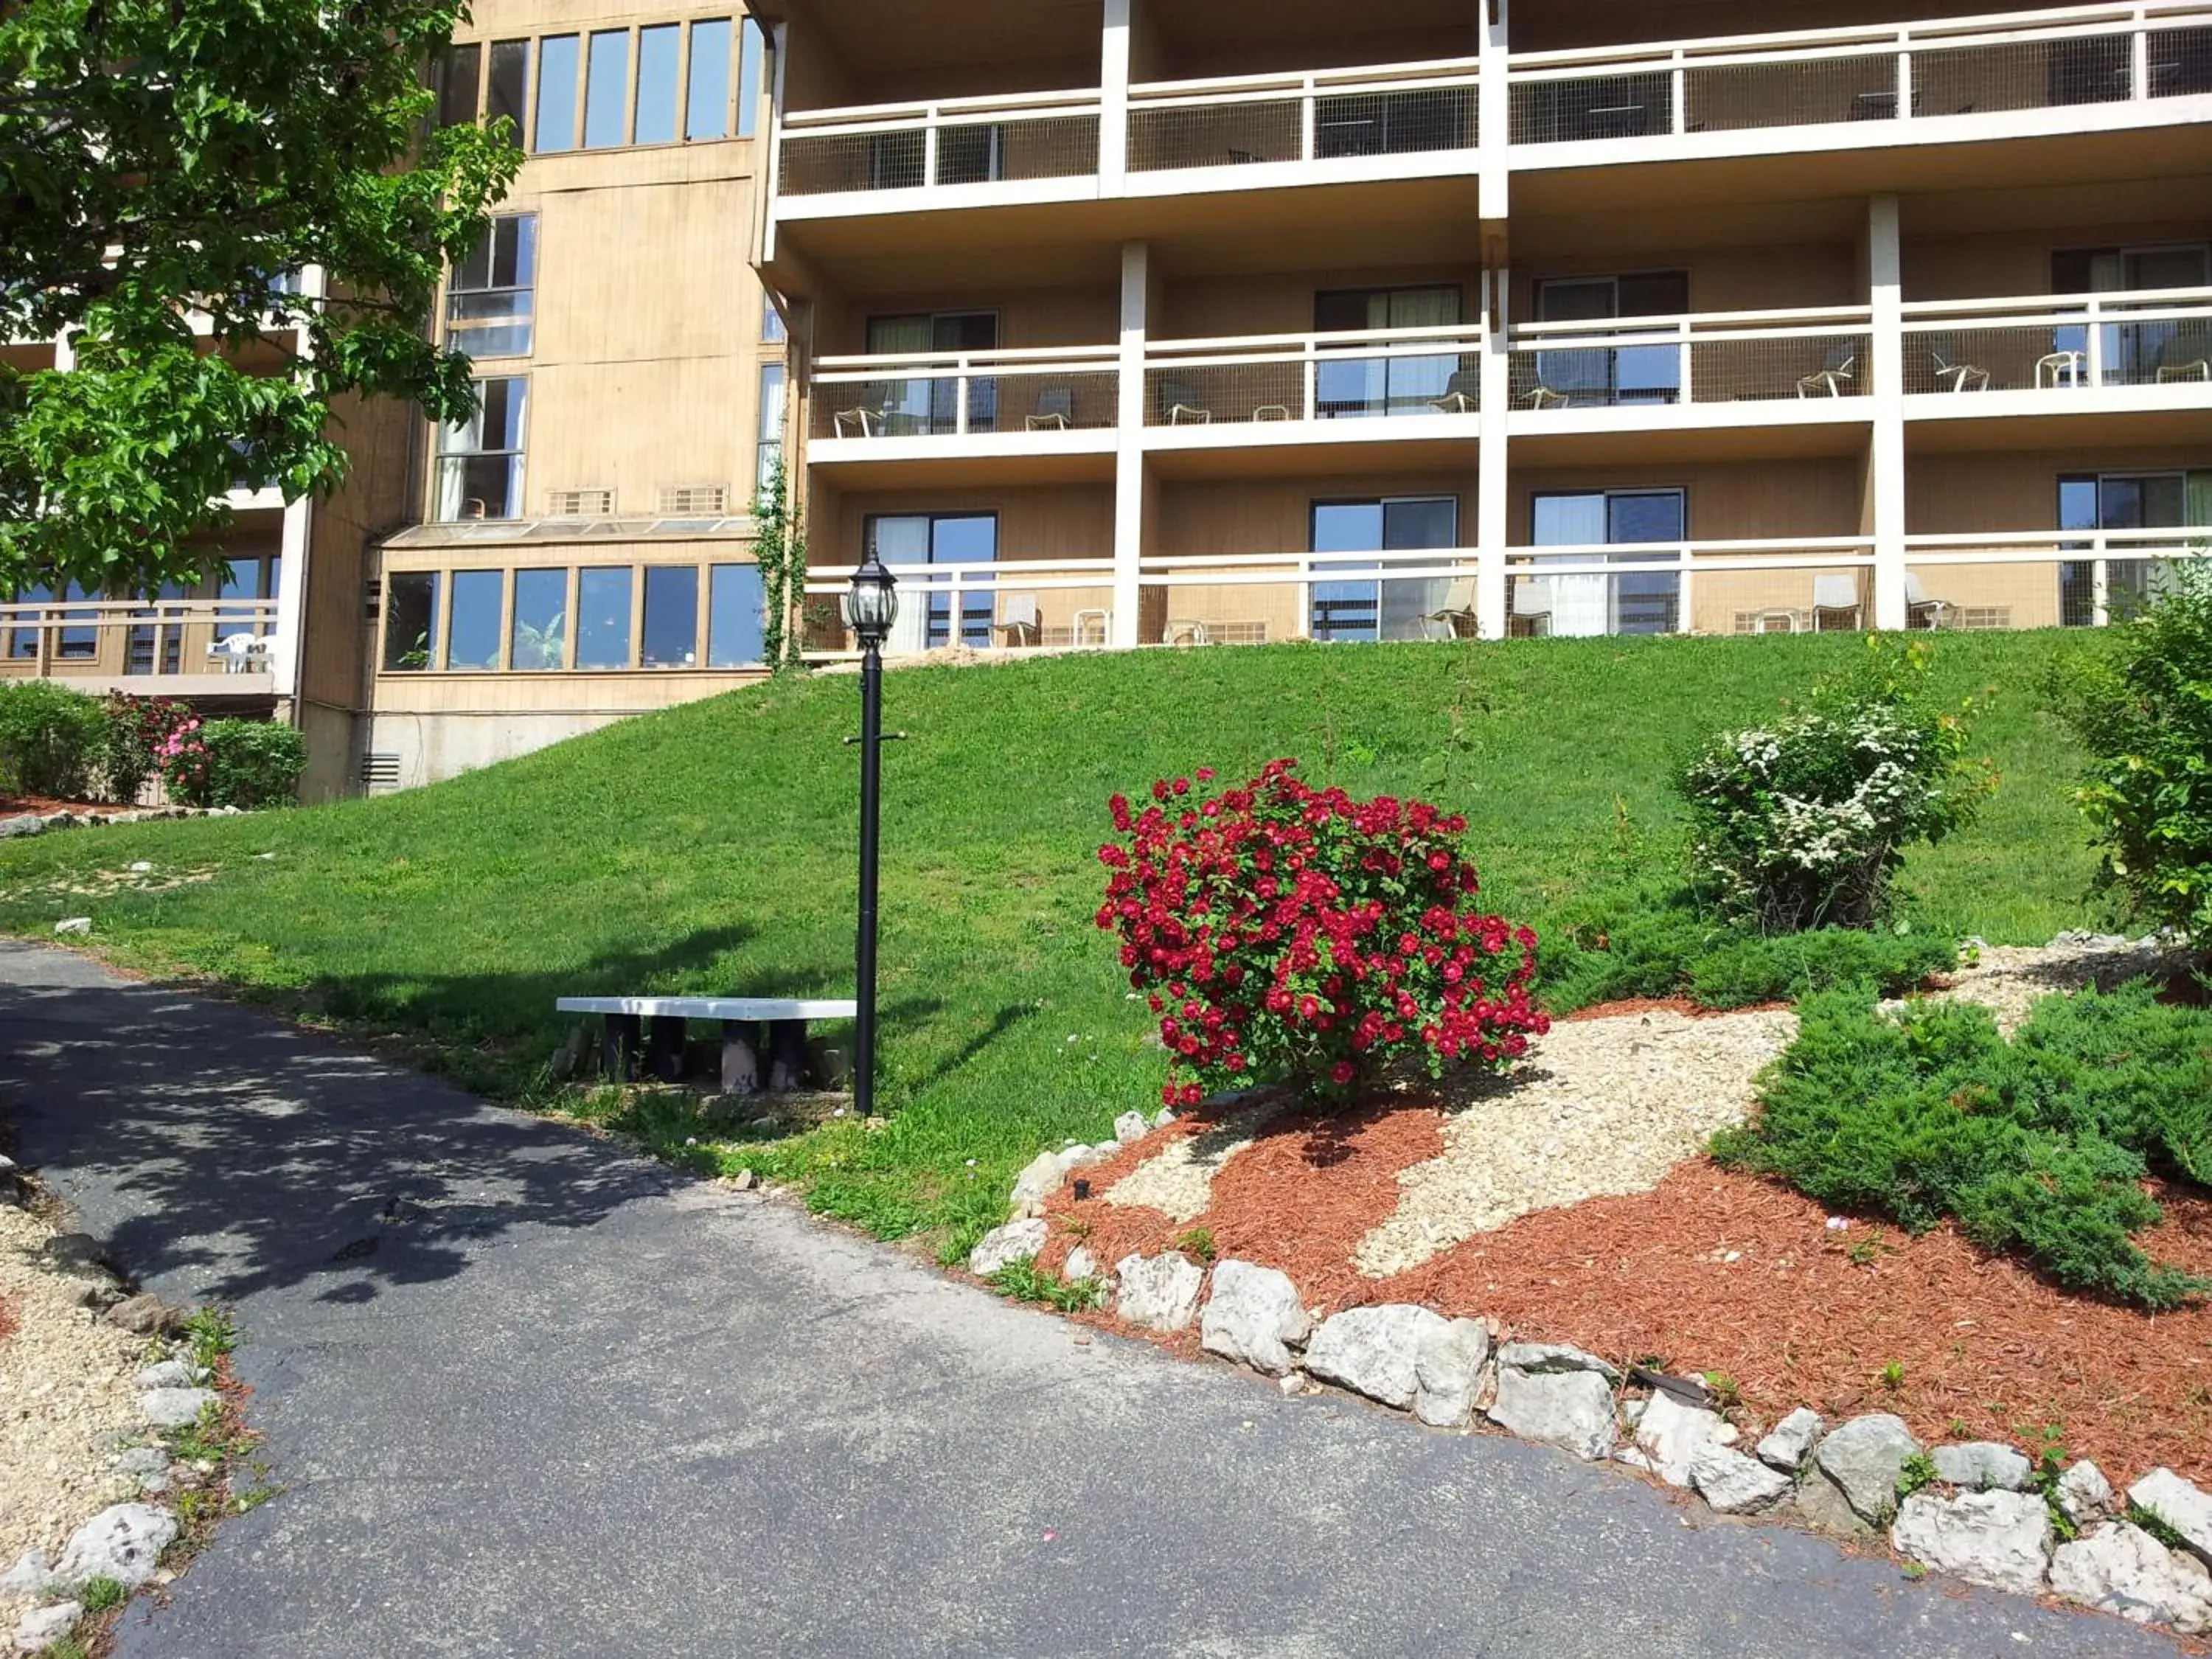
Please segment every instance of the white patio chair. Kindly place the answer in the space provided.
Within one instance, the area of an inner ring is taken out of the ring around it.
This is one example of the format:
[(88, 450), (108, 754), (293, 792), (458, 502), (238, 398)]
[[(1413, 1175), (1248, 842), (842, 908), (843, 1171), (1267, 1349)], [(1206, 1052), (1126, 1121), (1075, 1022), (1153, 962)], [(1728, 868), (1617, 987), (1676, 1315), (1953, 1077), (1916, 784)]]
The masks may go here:
[(997, 623), (1007, 648), (1039, 646), (1042, 642), (1042, 623), (1037, 596), (1032, 593), (1009, 593), (1003, 599)]
[(1200, 647), (1210, 645), (1212, 641), (1207, 625), (1202, 621), (1193, 619), (1170, 619), (1165, 625), (1163, 638), (1164, 643), (1170, 646)]
[(2057, 349), (2040, 357), (2036, 365), (2035, 378), (2037, 389), (2069, 387), (2077, 388), (2086, 385), (2087, 355), (2083, 349)]
[(228, 635), (208, 646), (209, 659), (220, 662), (225, 674), (238, 674), (258, 672), (266, 662), (269, 653), (269, 642), (265, 638), (249, 632), (240, 632)]
[(1460, 415), (1474, 414), (1479, 406), (1480, 389), (1480, 371), (1462, 368), (1454, 372), (1449, 379), (1446, 389), (1442, 397), (1433, 401), (1431, 406), (1441, 413)]
[(1909, 629), (1931, 630), (1942, 628), (1948, 615), (1956, 608), (1948, 602), (1929, 597), (1917, 574), (1908, 570), (1905, 580)]
[(1863, 609), (1858, 578), (1850, 574), (1832, 574), (1814, 577), (1812, 610), (1814, 631), (1855, 630), (1862, 625)]
[(1074, 392), (1071, 387), (1046, 388), (1039, 396), (1036, 411), (1027, 417), (1026, 427), (1029, 431), (1055, 430), (1066, 431), (1072, 427), (1074, 413)]
[(1943, 350), (1931, 349), (1930, 355), (1933, 363), (1933, 374), (1940, 390), (1956, 393), (1989, 389), (1990, 381), (1990, 372), (1976, 365), (1951, 362)]
[(1844, 395), (1843, 387), (1856, 380), (1856, 353), (1839, 347), (1832, 349), (1822, 367), (1796, 381), (1797, 396), (1802, 399), (1818, 395), (1836, 398)]
[(1477, 611), (1477, 580), (1473, 578), (1459, 578), (1449, 580), (1443, 605), (1422, 618), (1429, 638), (1443, 641), (1479, 637), (1479, 619)]

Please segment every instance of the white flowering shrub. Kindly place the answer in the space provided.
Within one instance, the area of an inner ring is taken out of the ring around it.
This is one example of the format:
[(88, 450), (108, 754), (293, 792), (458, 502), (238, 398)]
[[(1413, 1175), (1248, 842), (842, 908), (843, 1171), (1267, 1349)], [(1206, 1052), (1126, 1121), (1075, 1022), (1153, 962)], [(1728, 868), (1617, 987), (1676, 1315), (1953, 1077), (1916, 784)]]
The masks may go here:
[(1764, 726), (1719, 736), (1686, 765), (1677, 784), (1691, 811), (1697, 877), (1729, 912), (1770, 932), (1870, 925), (1884, 914), (1907, 846), (1936, 842), (1970, 822), (1992, 781), (1987, 768), (1966, 759), (1963, 718), (1930, 708), (1923, 694), (1926, 647), (1875, 643), (1860, 668), (1821, 685), (1808, 706)]

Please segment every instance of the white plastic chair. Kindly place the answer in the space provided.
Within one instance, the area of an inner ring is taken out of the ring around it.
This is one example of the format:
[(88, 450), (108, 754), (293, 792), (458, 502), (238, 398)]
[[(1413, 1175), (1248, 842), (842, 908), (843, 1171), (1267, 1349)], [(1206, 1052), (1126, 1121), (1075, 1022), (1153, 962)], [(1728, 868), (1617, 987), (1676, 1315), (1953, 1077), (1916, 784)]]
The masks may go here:
[[(1863, 609), (1857, 577), (1850, 574), (1817, 575), (1814, 581), (1813, 606), (1814, 631), (1825, 631), (1833, 628), (1856, 629), (1861, 624)], [(1830, 619), (1848, 617), (1848, 621), (1836, 622)]]

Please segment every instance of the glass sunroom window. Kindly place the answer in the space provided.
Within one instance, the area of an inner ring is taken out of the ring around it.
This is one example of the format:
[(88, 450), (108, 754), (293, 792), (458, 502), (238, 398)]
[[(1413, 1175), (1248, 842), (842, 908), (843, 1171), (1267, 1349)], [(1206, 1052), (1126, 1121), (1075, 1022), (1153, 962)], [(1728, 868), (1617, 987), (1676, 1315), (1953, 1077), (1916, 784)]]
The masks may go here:
[(643, 572), (642, 665), (647, 668), (687, 668), (697, 665), (697, 645), (699, 572), (696, 566), (647, 567)]
[(578, 623), (575, 666), (580, 670), (626, 670), (633, 666), (632, 638), (633, 568), (627, 567), (584, 568), (579, 571)]
[(758, 567), (754, 564), (715, 565), (711, 569), (708, 627), (708, 667), (714, 669), (739, 669), (760, 665), (764, 656), (764, 586)]
[(386, 578), (384, 606), (384, 647), (382, 666), (386, 672), (425, 672), (430, 667), (439, 620), (440, 579), (437, 572), (400, 572)]
[(514, 599), (509, 649), (511, 664), (515, 672), (556, 672), (564, 667), (568, 640), (568, 602), (569, 572), (564, 568), (520, 569), (514, 573)]
[(505, 587), (505, 572), (495, 570), (454, 571), (452, 580), (451, 620), (445, 667), (456, 672), (496, 672), (501, 666), (501, 629)]

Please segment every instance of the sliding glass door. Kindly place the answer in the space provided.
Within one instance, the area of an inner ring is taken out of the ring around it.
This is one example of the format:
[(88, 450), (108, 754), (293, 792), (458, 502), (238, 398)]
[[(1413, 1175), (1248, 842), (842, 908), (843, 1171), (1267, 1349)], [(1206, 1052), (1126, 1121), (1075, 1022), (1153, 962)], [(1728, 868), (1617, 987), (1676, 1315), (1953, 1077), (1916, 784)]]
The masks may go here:
[[(2116, 531), (2178, 528), (2191, 523), (2190, 500), (2198, 479), (2212, 484), (2212, 474), (2156, 473), (2064, 476), (2059, 479), (2059, 526), (2062, 531)], [(2166, 560), (2069, 560), (2061, 566), (2061, 623), (2066, 626), (2092, 626), (2108, 620), (2124, 620), (2161, 592), (2172, 567)]]
[[(1673, 343), (1574, 349), (1536, 354), (1538, 380), (1545, 389), (1578, 406), (1675, 403), (1680, 395), (1682, 347)], [(1600, 323), (1642, 316), (1678, 316), (1688, 312), (1688, 276), (1680, 270), (1540, 281), (1534, 289), (1538, 320), (1545, 322), (1588, 321)]]
[[(890, 567), (988, 565), (997, 561), (998, 523), (996, 514), (878, 515), (866, 520), (866, 548)], [(925, 592), (915, 592), (913, 578), (906, 576), (897, 617), (888, 648), (895, 653), (913, 653), (952, 643), (956, 631), (951, 594), (942, 591), (943, 579), (924, 578)], [(988, 574), (963, 575), (957, 633), (960, 643), (987, 649), (993, 642), (994, 596)]]
[[(955, 358), (963, 354), (996, 349), (1000, 320), (995, 311), (874, 317), (868, 322), (866, 351), (872, 356), (927, 354)], [(957, 377), (889, 381), (881, 389), (885, 431), (892, 435), (942, 435), (958, 430), (959, 382)], [(997, 429), (997, 381), (990, 376), (971, 376), (969, 380), (967, 429), (976, 434)]]
[[(1322, 419), (1366, 418), (1434, 412), (1456, 390), (1475, 396), (1475, 368), (1471, 358), (1463, 374), (1460, 357), (1456, 355), (1324, 358), (1317, 366), (1316, 413)], [(1456, 285), (1421, 288), (1323, 292), (1316, 296), (1316, 332), (1348, 334), (1370, 331), (1458, 327), (1462, 322), (1463, 293)]]
[[(1407, 641), (1428, 637), (1427, 618), (1445, 610), (1454, 583), (1450, 579), (1386, 579), (1373, 575), (1363, 579), (1316, 580), (1312, 585), (1308, 631), (1319, 641)], [(1311, 550), (1317, 555), (1455, 550), (1457, 544), (1457, 500), (1445, 495), (1315, 503), (1311, 516)], [(1377, 571), (1372, 559), (1316, 562), (1314, 570), (1318, 573)], [(1471, 580), (1464, 610), (1473, 611)]]
[[(2153, 247), (2064, 250), (2053, 255), (2053, 292), (2060, 294), (2106, 294), (2203, 288), (2212, 277), (2212, 249), (2197, 243)], [(2152, 384), (2212, 378), (2212, 332), (2203, 323), (2185, 320), (2103, 325), (2099, 343), (2104, 385)], [(2065, 325), (2053, 331), (2054, 352), (2087, 352), (2088, 325)]]
[[(1677, 572), (1633, 572), (1614, 575), (1591, 574), (1522, 578), (1513, 597), (1514, 613), (1539, 631), (1562, 636), (1665, 634), (1679, 626), (1680, 577)], [(1604, 547), (1682, 543), (1686, 536), (1686, 495), (1680, 489), (1539, 493), (1532, 501), (1532, 541), (1538, 547)], [(1574, 554), (1534, 559), (1538, 567), (1603, 562), (1607, 554)], [(1638, 556), (1630, 554), (1610, 556), (1614, 561)]]

